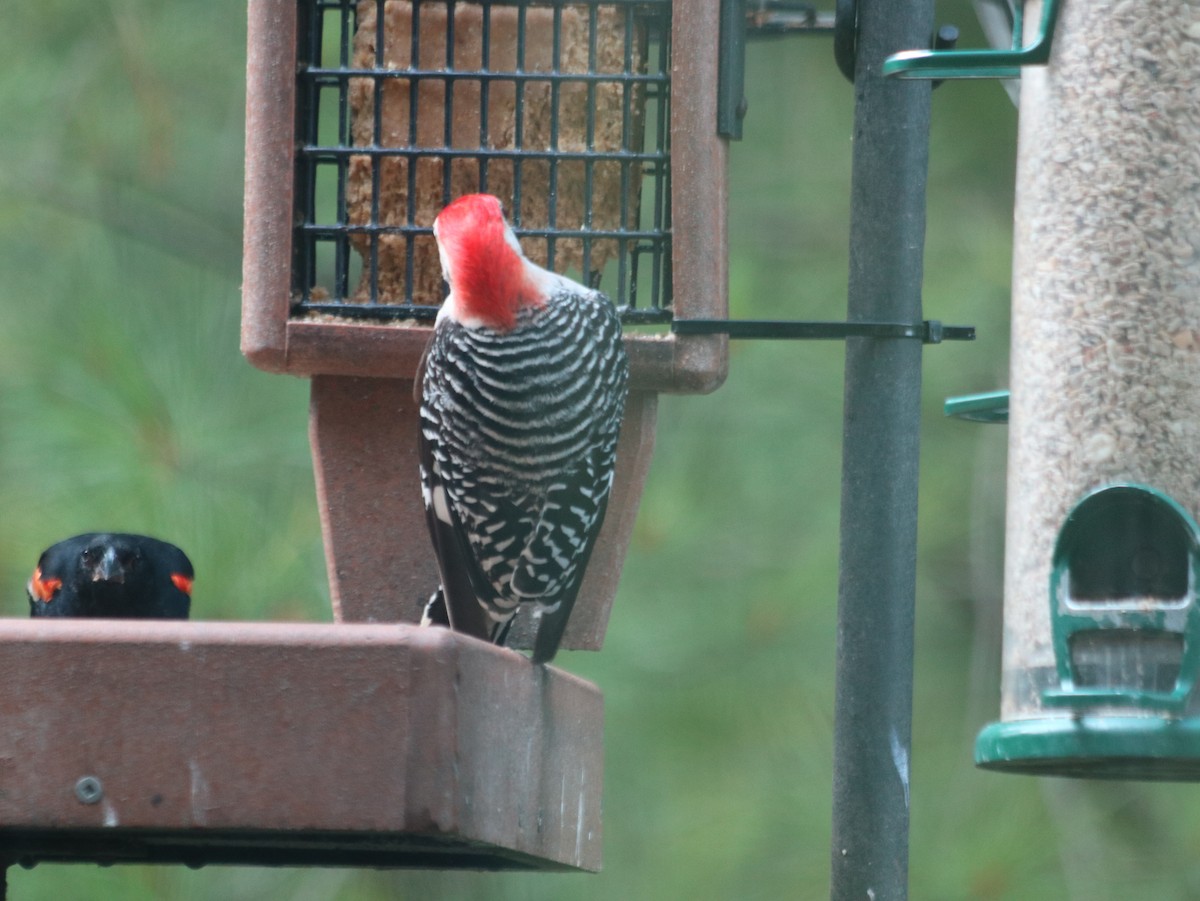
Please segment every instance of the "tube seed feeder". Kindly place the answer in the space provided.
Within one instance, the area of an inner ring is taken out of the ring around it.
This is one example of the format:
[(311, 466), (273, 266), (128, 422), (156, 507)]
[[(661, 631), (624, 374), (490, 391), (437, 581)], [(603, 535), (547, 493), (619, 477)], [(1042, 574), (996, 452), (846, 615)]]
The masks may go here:
[(1200, 698), (1193, 689), (1200, 665), (1200, 615), (1198, 607), (1200, 411), (1200, 178), (1200, 89), (1195, 78), (1200, 17), (1190, 4), (1129, 5), (1104, 2), (1064, 5), (1049, 67), (1027, 70), (1022, 77), (1015, 250), (1004, 653), (1001, 720), (982, 730), (975, 755), (981, 767), (1036, 774), (1141, 779), (1200, 780)]

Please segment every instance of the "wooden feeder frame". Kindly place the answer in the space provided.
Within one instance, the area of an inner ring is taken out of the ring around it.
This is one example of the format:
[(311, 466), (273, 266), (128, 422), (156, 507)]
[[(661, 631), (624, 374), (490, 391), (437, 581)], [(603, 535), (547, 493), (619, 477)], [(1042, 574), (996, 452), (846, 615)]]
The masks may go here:
[[(291, 293), (298, 3), (294, 0), (250, 0), (242, 352), (262, 370), (312, 378), (311, 435), (336, 625), (42, 620), (0, 622), (0, 670), (14, 688), (0, 704), (0, 834), (4, 861), (162, 862), (598, 870), (600, 863), (603, 701), (597, 687), (516, 653), (442, 629), (422, 629), (410, 623), (437, 580), (416, 478), (413, 376), (430, 327), (293, 318)], [(718, 4), (673, 0), (671, 81), (688, 89), (671, 101), (673, 318), (714, 319), (726, 316), (726, 142), (717, 135)], [(632, 388), (608, 517), (563, 647), (599, 648), (652, 450), (657, 391), (709, 392), (725, 378), (728, 348), (725, 336), (628, 335)]]

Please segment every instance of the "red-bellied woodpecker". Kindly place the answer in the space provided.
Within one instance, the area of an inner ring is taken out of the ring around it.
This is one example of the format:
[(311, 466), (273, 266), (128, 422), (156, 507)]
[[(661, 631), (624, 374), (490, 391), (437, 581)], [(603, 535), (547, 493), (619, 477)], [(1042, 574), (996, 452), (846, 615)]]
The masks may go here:
[(420, 404), (419, 457), (428, 522), (442, 581), (427, 610), (426, 620), (502, 644), (514, 615), (522, 606), (538, 618), (532, 659), (539, 664), (554, 658), (603, 520), (614, 473), (616, 446), (627, 393), (628, 365), (617, 312), (605, 296), (526, 259), (496, 197), (476, 193), (459, 198), (441, 211), (434, 225), (444, 277), (450, 287), (419, 374), (417, 393)]

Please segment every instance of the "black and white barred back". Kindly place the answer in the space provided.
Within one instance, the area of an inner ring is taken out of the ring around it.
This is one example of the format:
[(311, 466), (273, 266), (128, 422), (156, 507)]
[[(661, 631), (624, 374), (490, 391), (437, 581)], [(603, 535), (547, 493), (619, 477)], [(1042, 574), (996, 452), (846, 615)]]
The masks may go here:
[(449, 318), (439, 322), (427, 352), (421, 387), (420, 462), (428, 521), (437, 554), (446, 609), (452, 627), (492, 641), (502, 641), (520, 604), (532, 604), (540, 617), (533, 657), (539, 663), (554, 657), (604, 516), (613, 478), (618, 437), (627, 394), (628, 365), (616, 312), (603, 294), (558, 291), (544, 307), (520, 310), (515, 328), (507, 332), (467, 327)]

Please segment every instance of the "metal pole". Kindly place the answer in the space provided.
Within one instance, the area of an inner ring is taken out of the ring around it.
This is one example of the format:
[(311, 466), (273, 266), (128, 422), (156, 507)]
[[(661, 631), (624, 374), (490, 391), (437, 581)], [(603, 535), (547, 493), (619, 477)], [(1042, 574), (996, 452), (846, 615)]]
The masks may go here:
[[(831, 896), (834, 901), (891, 901), (907, 898), (909, 799), (921, 364), (922, 342), (914, 338), (854, 338), (847, 340), (846, 357), (840, 566), (835, 703)], [(933, 29), (933, 0), (859, 0), (852, 171), (848, 319), (920, 322), (931, 87), (928, 81), (884, 81), (880, 71), (884, 57), (896, 51), (928, 46)]]

